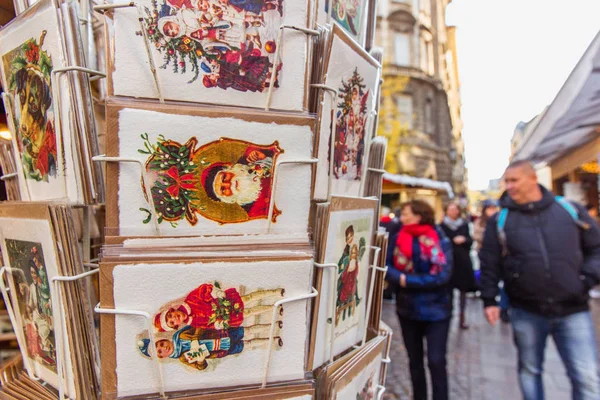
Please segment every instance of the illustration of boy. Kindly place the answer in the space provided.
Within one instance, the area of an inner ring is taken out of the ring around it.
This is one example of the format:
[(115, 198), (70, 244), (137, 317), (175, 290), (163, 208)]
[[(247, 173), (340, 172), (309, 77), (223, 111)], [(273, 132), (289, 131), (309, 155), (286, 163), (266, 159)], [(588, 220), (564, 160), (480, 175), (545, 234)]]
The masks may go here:
[(337, 264), (339, 265), (344, 257), (346, 257), (350, 255), (351, 246), (354, 244), (354, 230), (353, 225), (350, 225), (346, 228), (345, 233), (345, 239), (346, 245), (343, 253), (339, 263)]
[[(53, 354), (54, 348), (52, 341), (53, 331), (51, 313), (51, 304), (48, 297), (47, 301), (43, 300), (42, 289), (42, 280), (34, 263), (31, 260), (29, 264), (32, 282), (27, 290), (21, 288), (22, 293), (28, 294), (27, 299), (27, 314), (31, 319), (31, 325), (26, 328), (26, 333), (29, 340), (37, 342), (41, 347), (41, 349), (49, 354)], [(37, 351), (33, 352), (44, 358), (44, 354)], [(38, 346), (31, 343), (31, 350), (32, 351)]]
[[(173, 331), (187, 325), (195, 328), (224, 330), (241, 326), (245, 318), (273, 311), (271, 305), (258, 305), (253, 307), (245, 308), (245, 304), (258, 301), (270, 297), (283, 297), (285, 290), (281, 288), (269, 290), (261, 290), (241, 296), (235, 288), (230, 288), (221, 291), (219, 284), (203, 284), (189, 293), (183, 302), (176, 307), (171, 307), (155, 315), (154, 324), (158, 331)], [(279, 315), (283, 315), (282, 309)]]
[(50, 290), (48, 277), (43, 265), (40, 260), (38, 255), (35, 255), (30, 263), (30, 267), (36, 269), (38, 278), (37, 282), (38, 286), (38, 299), (40, 312), (50, 317), (52, 316), (52, 311), (50, 297)]
[(341, 288), (339, 298), (340, 303), (344, 304), (350, 301), (355, 297), (358, 305), (359, 300), (357, 294), (357, 279), (359, 270), (358, 259), (359, 250), (357, 245), (355, 244), (351, 247), (351, 252), (348, 264), (340, 276)]
[[(336, 301), (337, 307), (343, 309), (342, 320), (353, 315), (354, 308), (359, 305), (361, 300), (358, 296), (357, 288), (359, 268), (359, 249), (357, 245), (353, 244), (349, 256), (344, 257), (341, 272), (338, 279), (337, 302)], [(340, 317), (336, 318), (336, 325)]]
[[(244, 350), (250, 350), (268, 347), (269, 342), (268, 334), (270, 326), (269, 324), (251, 326), (246, 328), (242, 327), (232, 328), (225, 330), (204, 329), (187, 326), (174, 333), (172, 339), (161, 339), (155, 342), (157, 356), (161, 359), (177, 359), (182, 363), (198, 370), (205, 370), (208, 366), (207, 359), (223, 358), (229, 355), (239, 354)], [(150, 339), (143, 339), (138, 342), (138, 348), (145, 356), (150, 357), (148, 347), (150, 343)], [(277, 347), (283, 347), (282, 338), (276, 335), (274, 343)]]

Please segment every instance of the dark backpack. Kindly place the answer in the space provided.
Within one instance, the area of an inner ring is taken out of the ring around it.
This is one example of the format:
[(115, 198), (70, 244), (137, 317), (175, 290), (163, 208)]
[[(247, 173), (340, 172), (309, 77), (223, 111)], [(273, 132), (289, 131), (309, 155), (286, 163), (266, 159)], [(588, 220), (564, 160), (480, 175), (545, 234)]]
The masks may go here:
[[(506, 257), (508, 254), (507, 237), (504, 228), (505, 227), (509, 211), (507, 208), (503, 208), (498, 212), (497, 223), (497, 229), (498, 239), (502, 248), (502, 256)], [(590, 229), (590, 225), (580, 219), (578, 209), (562, 196), (555, 196), (555, 201), (566, 211), (567, 211), (572, 218), (574, 222), (580, 229), (585, 230)]]

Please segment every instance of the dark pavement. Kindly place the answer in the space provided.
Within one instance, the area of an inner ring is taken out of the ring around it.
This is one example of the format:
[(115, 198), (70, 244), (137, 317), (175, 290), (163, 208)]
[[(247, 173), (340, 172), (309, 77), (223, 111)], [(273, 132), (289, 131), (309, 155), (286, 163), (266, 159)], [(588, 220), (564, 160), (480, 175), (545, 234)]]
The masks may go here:
[[(453, 318), (448, 345), (448, 365), (450, 398), (460, 400), (479, 400), (520, 399), (516, 368), (516, 351), (512, 342), (512, 334), (510, 324), (500, 324), (493, 328), (485, 321), (482, 310), (482, 304), (479, 299), (473, 298), (468, 300), (467, 312), (470, 329), (461, 331), (458, 326), (458, 318)], [(394, 331), (391, 358), (392, 362), (387, 376), (386, 391), (382, 398), (387, 400), (412, 399), (408, 361), (402, 340), (399, 324), (393, 303), (385, 303), (383, 307), (383, 319)], [(544, 380), (547, 400), (570, 400), (570, 385), (563, 366), (552, 340), (550, 339), (547, 344)], [(597, 339), (600, 344), (600, 300), (593, 300), (592, 305), (593, 317), (597, 328), (596, 333)]]

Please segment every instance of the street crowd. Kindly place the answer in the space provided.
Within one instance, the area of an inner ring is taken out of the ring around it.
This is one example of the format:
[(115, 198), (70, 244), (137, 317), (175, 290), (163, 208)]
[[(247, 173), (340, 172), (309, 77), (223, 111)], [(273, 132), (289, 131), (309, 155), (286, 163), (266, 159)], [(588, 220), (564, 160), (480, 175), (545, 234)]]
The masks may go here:
[[(571, 383), (573, 400), (600, 400), (600, 380), (595, 332), (589, 308), (589, 293), (600, 281), (600, 227), (593, 215), (595, 211), (556, 195), (539, 184), (532, 164), (527, 161), (516, 161), (509, 165), (504, 174), (505, 191), (499, 200), (490, 199), (483, 201), (480, 215), (471, 227), (461, 203), (448, 203), (442, 223), (436, 223), (433, 209), (427, 202), (415, 199), (401, 205), (395, 217), (385, 216), (380, 221), (390, 234), (387, 264), (387, 283), (396, 300), (396, 309), (408, 358), (414, 400), (428, 400), (428, 393), (425, 360), (431, 377), (431, 393), (434, 400), (449, 399), (446, 356), (448, 337), (453, 308), (453, 292), (459, 292), (459, 325), (461, 329), (469, 329), (465, 308), (468, 293), (479, 293), (483, 312), (489, 324), (510, 323), (518, 356), (517, 371), (522, 395), (525, 400), (544, 400), (543, 369), (545, 348), (550, 336), (555, 343)], [(480, 270), (474, 271), (471, 254), (473, 247), (478, 253)]]

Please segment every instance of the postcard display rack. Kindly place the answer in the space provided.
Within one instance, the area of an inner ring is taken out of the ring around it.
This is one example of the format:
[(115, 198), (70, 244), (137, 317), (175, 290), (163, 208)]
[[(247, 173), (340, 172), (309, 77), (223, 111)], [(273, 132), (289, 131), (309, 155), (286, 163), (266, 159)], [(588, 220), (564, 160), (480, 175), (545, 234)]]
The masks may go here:
[[(13, 399), (166, 398), (197, 399), (246, 399), (382, 398), (392, 333), (380, 320), (388, 234), (377, 229), (386, 141), (376, 136), (381, 77), (381, 52), (373, 47), (376, 1), (318, 0), (145, 0), (99, 4), (58, 0), (18, 1), (16, 19), (0, 30), (3, 99), (13, 137), (12, 157), (0, 156), (6, 181), (12, 181), (21, 200), (0, 204), (0, 233), (4, 260), (0, 284), (21, 349), (21, 356), (2, 369), (0, 397)], [(106, 145), (101, 154), (89, 81), (102, 80)], [(99, 259), (91, 259), (92, 212), (105, 207), (104, 243)], [(95, 43), (91, 25), (100, 15), (104, 20), (104, 41)]]

